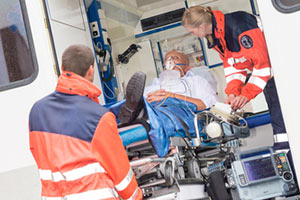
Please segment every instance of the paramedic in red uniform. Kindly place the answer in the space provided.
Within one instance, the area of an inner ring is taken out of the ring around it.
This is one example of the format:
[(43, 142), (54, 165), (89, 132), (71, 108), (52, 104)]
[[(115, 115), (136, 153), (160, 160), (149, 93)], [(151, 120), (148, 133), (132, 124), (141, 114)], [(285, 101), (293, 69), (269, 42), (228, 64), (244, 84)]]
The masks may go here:
[(94, 55), (91, 49), (82, 45), (72, 45), (65, 50), (62, 57), (62, 73), (59, 78), (56, 90), (52, 93), (35, 103), (31, 110), (29, 122), (30, 136), (30, 149), (39, 169), (42, 186), (42, 199), (73, 199), (96, 200), (130, 199), (137, 200), (142, 199), (142, 191), (138, 186), (120, 137), (119, 137), (115, 115), (99, 104), (98, 97), (101, 93), (99, 89), (93, 84), (94, 70)]
[[(263, 91), (268, 105), (271, 117), (273, 130), (275, 134), (280, 133), (286, 133), (278, 97), (272, 72), (267, 49), (263, 33), (258, 18), (245, 12), (241, 11), (225, 14), (218, 10), (213, 11), (208, 7), (194, 6), (186, 10), (182, 19), (182, 25), (191, 33), (201, 38), (206, 38), (208, 42), (208, 48), (211, 48), (218, 52), (223, 62), (226, 81), (227, 85), (225, 91), (227, 95), (226, 103), (230, 104), (233, 110), (242, 108), (251, 100)], [(248, 70), (252, 74), (247, 82), (246, 80)]]

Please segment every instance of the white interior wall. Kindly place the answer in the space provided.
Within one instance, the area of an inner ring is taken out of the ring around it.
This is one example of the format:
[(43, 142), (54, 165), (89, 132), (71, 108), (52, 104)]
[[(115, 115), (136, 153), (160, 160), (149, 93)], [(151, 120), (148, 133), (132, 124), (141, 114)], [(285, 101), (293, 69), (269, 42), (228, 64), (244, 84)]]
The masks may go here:
[[(73, 44), (81, 44), (86, 45), (92, 49), (93, 49), (93, 44), (90, 32), (90, 27), (87, 18), (86, 11), (83, 0), (74, 1), (64, 0), (46, 0), (47, 7), (52, 34), (53, 38), (58, 61), (58, 62), (61, 67), (61, 58), (64, 50), (68, 47)], [(94, 79), (94, 83), (102, 92), (103, 90), (102, 85), (100, 79), (98, 68), (96, 67)], [(103, 95), (100, 95), (99, 100), (101, 104), (105, 103)]]
[(154, 57), (152, 53), (152, 45), (150, 40), (146, 40), (137, 43), (135, 43), (141, 47), (141, 48), (136, 54), (132, 56), (128, 63), (129, 64), (120, 64), (116, 67), (119, 67), (119, 70), (122, 75), (121, 79), (118, 81), (122, 81), (125, 86), (126, 86), (130, 78), (135, 72), (140, 71), (141, 71), (147, 74), (146, 85), (147, 85), (157, 76)]
[[(131, 44), (136, 42), (133, 31), (134, 31), (133, 27), (130, 26), (107, 17), (106, 19), (107, 25), (107, 30), (108, 36), (111, 40), (112, 44), (112, 55), (114, 62), (114, 67), (115, 69), (118, 86), (118, 95), (117, 93), (118, 98), (116, 99), (120, 100), (124, 98), (125, 90), (126, 85), (129, 78), (130, 74), (126, 73), (127, 70), (123, 70), (124, 66), (121, 65), (118, 60), (118, 55), (123, 53)], [(129, 60), (129, 63), (125, 65), (125, 69), (132, 65), (132, 64)], [(131, 67), (131, 70), (135, 69), (135, 67)]]

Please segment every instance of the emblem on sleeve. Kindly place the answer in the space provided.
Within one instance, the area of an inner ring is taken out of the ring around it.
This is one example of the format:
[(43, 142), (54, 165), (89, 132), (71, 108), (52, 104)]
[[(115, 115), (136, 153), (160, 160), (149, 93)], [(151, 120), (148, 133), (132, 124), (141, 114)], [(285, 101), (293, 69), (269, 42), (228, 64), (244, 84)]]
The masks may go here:
[(253, 42), (251, 38), (247, 35), (245, 35), (241, 37), (240, 42), (243, 47), (247, 49), (251, 48), (253, 46)]

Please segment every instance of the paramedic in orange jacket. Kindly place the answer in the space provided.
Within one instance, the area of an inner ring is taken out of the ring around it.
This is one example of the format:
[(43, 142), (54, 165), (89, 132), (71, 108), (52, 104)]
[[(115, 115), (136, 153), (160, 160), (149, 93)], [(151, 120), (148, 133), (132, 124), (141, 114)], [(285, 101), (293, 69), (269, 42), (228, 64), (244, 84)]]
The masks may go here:
[[(225, 14), (218, 10), (213, 11), (208, 7), (194, 6), (186, 10), (182, 19), (182, 25), (191, 33), (201, 38), (207, 38), (208, 44), (208, 48), (211, 48), (218, 52), (223, 62), (224, 69), (227, 85), (225, 91), (227, 95), (226, 103), (230, 104), (233, 110), (242, 108), (251, 100), (256, 97), (259, 93), (264, 92), (271, 116), (274, 133), (284, 133), (286, 132), (281, 112), (280, 106), (272, 73), (266, 45), (263, 33), (259, 21), (255, 16), (242, 11)], [(252, 73), (248, 81), (246, 81), (248, 71)]]
[(82, 45), (74, 45), (67, 48), (64, 52), (62, 58), (62, 68), (63, 72), (59, 77), (57, 86), (55, 91), (42, 99), (35, 103), (31, 110), (29, 122), (30, 134), (30, 149), (39, 169), (42, 186), (42, 199), (96, 199), (110, 200), (117, 199), (131, 199), (135, 200), (142, 199), (142, 191), (138, 186), (120, 137), (119, 137), (115, 115), (99, 104), (98, 97), (101, 93), (99, 89), (93, 84), (94, 70), (94, 55), (91, 49)]

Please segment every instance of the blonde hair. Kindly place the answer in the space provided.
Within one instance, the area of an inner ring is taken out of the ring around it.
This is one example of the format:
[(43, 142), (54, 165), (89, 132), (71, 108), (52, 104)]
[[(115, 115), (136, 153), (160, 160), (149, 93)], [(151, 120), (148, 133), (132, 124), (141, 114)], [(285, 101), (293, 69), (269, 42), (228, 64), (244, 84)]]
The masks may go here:
[(189, 26), (194, 28), (198, 28), (200, 25), (205, 23), (208, 24), (212, 24), (212, 17), (211, 8), (209, 7), (194, 6), (192, 7), (191, 7), (186, 10), (185, 11), (182, 18), (182, 25), (185, 27)]
[[(199, 28), (200, 25), (205, 24), (212, 24), (212, 11), (210, 7), (194, 6), (192, 7), (191, 7), (186, 10), (185, 11), (182, 18), (182, 26), (185, 27)], [(211, 45), (213, 43), (213, 39), (211, 35), (208, 35), (207, 38)]]

